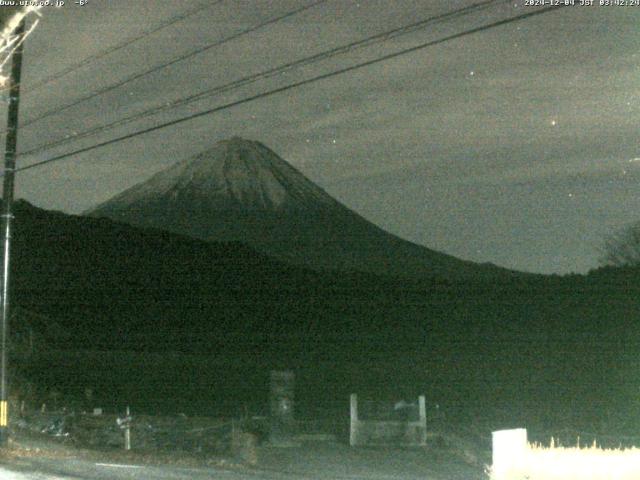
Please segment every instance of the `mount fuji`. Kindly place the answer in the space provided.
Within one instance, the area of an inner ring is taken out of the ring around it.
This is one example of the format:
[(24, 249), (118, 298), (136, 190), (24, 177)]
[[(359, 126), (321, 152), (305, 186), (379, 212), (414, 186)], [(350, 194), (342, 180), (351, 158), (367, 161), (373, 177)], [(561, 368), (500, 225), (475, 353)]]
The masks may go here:
[(435, 277), (451, 279), (512, 276), (514, 272), (488, 264), (477, 264), (459, 259), (404, 240), (381, 229), (336, 200), (262, 143), (235, 137), (217, 143), (214, 147), (194, 157), (181, 161), (86, 212), (88, 216), (103, 217), (140, 227), (161, 229), (209, 241), (241, 241), (256, 249), (286, 262), (317, 269), (360, 271), (402, 277)]

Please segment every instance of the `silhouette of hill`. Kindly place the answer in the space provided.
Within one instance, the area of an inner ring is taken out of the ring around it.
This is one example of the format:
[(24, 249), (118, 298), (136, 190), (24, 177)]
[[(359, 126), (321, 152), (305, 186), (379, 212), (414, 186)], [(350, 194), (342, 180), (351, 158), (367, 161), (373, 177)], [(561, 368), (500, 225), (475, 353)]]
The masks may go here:
[(592, 426), (609, 410), (609, 420), (632, 430), (639, 415), (636, 344), (640, 338), (640, 273), (638, 269), (602, 269), (585, 276), (535, 276), (496, 280), (456, 281), (433, 278), (414, 281), (355, 272), (319, 272), (278, 262), (240, 243), (206, 242), (158, 230), (136, 228), (112, 221), (44, 211), (23, 202), (16, 203), (12, 269), (14, 305), (49, 319), (67, 335), (48, 339), (47, 347), (19, 366), (41, 385), (55, 385), (73, 390), (92, 385), (115, 404), (126, 398), (140, 410), (171, 394), (172, 405), (186, 405), (202, 411), (226, 404), (229, 408), (242, 402), (264, 404), (265, 384), (270, 368), (289, 368), (298, 373), (300, 405), (321, 405), (346, 399), (351, 391), (374, 395), (412, 395), (423, 392), (457, 418), (495, 418), (494, 426), (566, 424)]

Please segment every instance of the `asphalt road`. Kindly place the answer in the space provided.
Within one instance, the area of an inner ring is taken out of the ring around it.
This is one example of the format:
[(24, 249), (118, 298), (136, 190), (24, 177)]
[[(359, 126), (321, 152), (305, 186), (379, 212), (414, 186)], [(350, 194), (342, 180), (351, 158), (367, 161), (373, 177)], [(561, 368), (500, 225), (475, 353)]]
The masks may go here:
[(324, 453), (307, 449), (266, 455), (265, 462), (257, 469), (237, 467), (210, 467), (190, 468), (167, 465), (154, 466), (131, 463), (103, 463), (77, 458), (59, 458), (33, 457), (12, 459), (0, 468), (0, 479), (5, 480), (90, 480), (121, 480), (128, 479), (145, 480), (210, 479), (233, 480), (429, 480), (474, 480), (487, 479), (480, 468), (471, 468), (467, 465), (442, 459), (423, 462), (419, 453), (409, 454), (375, 451), (362, 451), (353, 456), (353, 452), (347, 451), (348, 457), (337, 455), (334, 450), (329, 457)]
[(490, 460), (483, 452), (459, 446), (436, 447), (409, 449), (374, 447), (353, 448), (335, 441), (303, 441), (285, 447), (265, 444), (256, 449), (257, 467), (246, 466), (231, 458), (197, 458), (181, 457), (180, 453), (148, 454), (141, 452), (108, 451), (104, 452), (80, 449), (39, 436), (23, 435), (14, 439), (13, 453), (0, 457), (0, 480), (72, 480), (113, 480), (136, 479), (144, 480), (209, 479), (236, 480), (465, 480), (487, 480), (483, 466)]
[[(88, 479), (95, 480), (114, 480), (137, 479), (143, 480), (206, 479), (237, 480), (288, 478), (280, 473), (242, 472), (210, 468), (200, 469), (165, 466), (160, 467), (129, 464), (103, 463), (96, 463), (79, 460), (68, 460), (30, 459), (17, 461), (16, 464), (0, 468), (0, 477), (4, 480), (69, 480)], [(301, 479), (310, 477), (296, 477)]]

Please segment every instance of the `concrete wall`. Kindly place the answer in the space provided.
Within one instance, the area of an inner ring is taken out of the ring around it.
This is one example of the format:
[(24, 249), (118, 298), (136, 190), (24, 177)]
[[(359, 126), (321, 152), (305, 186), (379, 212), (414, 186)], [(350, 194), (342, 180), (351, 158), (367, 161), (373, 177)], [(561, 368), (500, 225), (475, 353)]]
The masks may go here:
[(352, 394), (350, 398), (351, 413), (350, 436), (350, 446), (374, 445), (422, 446), (426, 444), (426, 409), (424, 396), (419, 396), (419, 419), (415, 421), (361, 420), (358, 416), (358, 400), (356, 394)]

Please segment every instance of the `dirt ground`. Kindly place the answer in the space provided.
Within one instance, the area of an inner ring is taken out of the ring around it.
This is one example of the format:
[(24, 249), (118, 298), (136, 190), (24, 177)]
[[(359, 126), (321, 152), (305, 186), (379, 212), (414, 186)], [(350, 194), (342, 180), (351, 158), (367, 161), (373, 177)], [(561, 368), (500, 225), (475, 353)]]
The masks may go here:
[(465, 480), (486, 479), (483, 465), (474, 458), (465, 458), (464, 454), (455, 453), (450, 448), (436, 447), (405, 449), (380, 447), (370, 448), (351, 448), (345, 444), (329, 443), (308, 443), (289, 448), (263, 447), (259, 452), (258, 468), (264, 471), (279, 472), (311, 478), (326, 479), (361, 479), (444, 480)]

